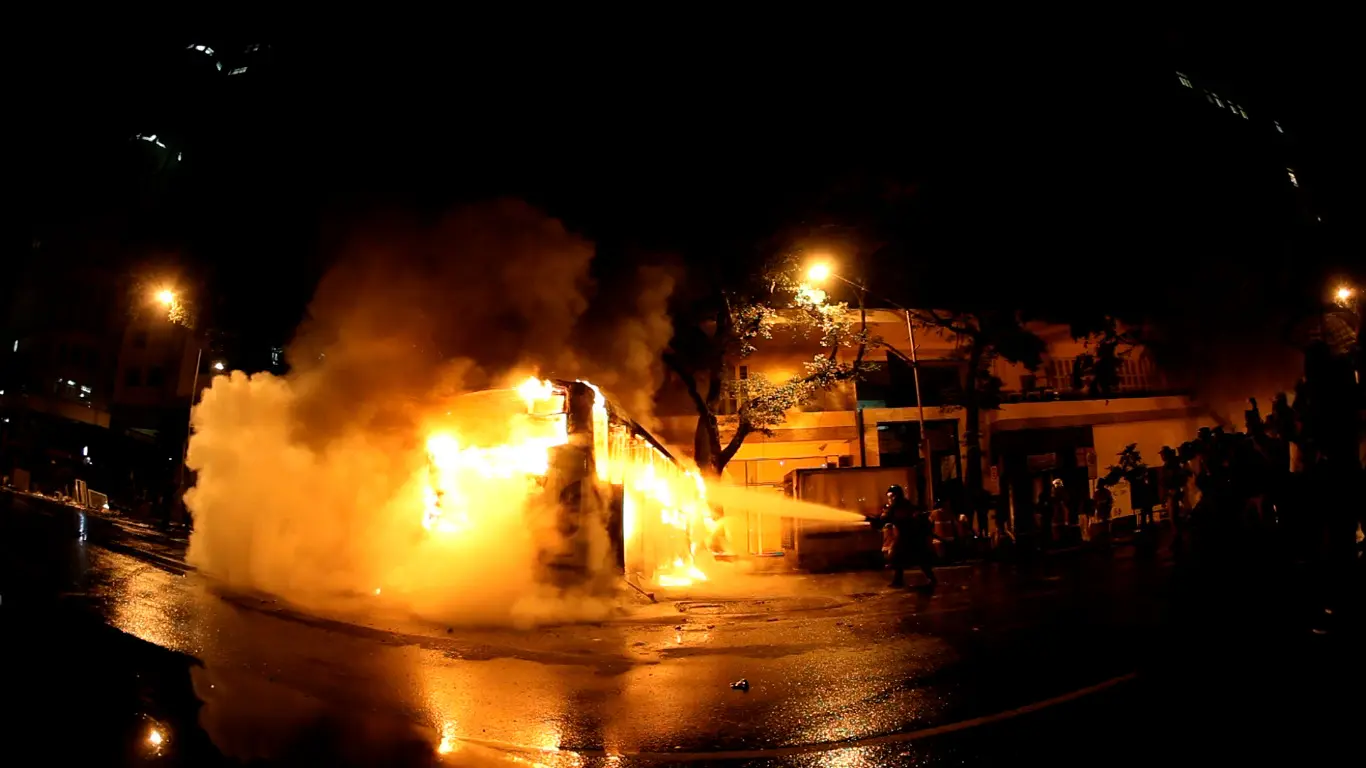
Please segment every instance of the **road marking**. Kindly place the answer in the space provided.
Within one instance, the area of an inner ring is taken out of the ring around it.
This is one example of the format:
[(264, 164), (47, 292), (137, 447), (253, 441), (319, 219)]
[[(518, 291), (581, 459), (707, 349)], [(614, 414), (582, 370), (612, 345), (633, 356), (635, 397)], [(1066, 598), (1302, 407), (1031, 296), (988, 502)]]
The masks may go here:
[[(1088, 696), (1136, 679), (1139, 673), (1132, 672), (1096, 684), (1010, 710), (938, 726), (907, 732), (882, 735), (844, 741), (815, 743), (785, 747), (720, 751), (668, 752), (594, 749), (558, 750), (553, 751), (593, 757), (613, 756), (639, 758), (647, 760), (738, 760), (783, 757), (856, 748), (872, 747), (909, 742), (970, 729), (1015, 718)], [(547, 754), (545, 749), (483, 739), (456, 737), (462, 742), (499, 750), (536, 754)]]

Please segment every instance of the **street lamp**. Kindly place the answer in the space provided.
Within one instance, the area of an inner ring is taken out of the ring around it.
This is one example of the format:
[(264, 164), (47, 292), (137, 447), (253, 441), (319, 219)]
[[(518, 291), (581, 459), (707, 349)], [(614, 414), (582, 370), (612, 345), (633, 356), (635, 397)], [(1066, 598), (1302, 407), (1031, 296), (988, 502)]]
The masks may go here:
[[(877, 297), (883, 302), (902, 311), (907, 328), (914, 387), (917, 403), (917, 414), (922, 454), (925, 465), (925, 485), (928, 508), (934, 509), (934, 481), (931, 450), (925, 424), (923, 401), (921, 393), (917, 345), (910, 310), (884, 297)], [(869, 292), (866, 286), (852, 281), (834, 272), (829, 264), (822, 261), (810, 266), (807, 273), (808, 280), (814, 284), (832, 277), (856, 289), (859, 293), (859, 301), (861, 309)], [(864, 444), (864, 435), (860, 433), (859, 437), (861, 449)], [(866, 333), (866, 312), (864, 318), (864, 330)], [(866, 467), (866, 455), (863, 462)], [(890, 348), (894, 353), (896, 348)]]
[[(196, 353), (189, 410), (187, 417), (187, 430), (182, 449), (182, 459), (177, 468), (176, 479), (178, 497), (183, 498), (184, 490), (184, 472), (187, 460), (189, 435), (192, 428), (192, 414), (202, 360), (203, 348), (195, 338)], [(167, 308), (167, 320), (175, 324), (181, 325), (190, 330), (193, 337), (192, 325), (186, 319), (177, 293), (172, 288), (164, 288), (156, 292), (154, 297), (156, 301)], [(214, 365), (216, 370), (222, 370), (223, 365), (220, 361)]]
[(225, 365), (223, 361), (218, 361), (213, 364), (213, 369), (220, 372), (225, 369)]
[(1356, 358), (1354, 362), (1356, 381), (1360, 383), (1362, 364), (1362, 352), (1365, 347), (1361, 340), (1363, 333), (1366, 333), (1366, 313), (1358, 300), (1358, 290), (1348, 283), (1342, 283), (1334, 292), (1334, 301), (1339, 307), (1356, 315), (1355, 343), (1354, 348)]

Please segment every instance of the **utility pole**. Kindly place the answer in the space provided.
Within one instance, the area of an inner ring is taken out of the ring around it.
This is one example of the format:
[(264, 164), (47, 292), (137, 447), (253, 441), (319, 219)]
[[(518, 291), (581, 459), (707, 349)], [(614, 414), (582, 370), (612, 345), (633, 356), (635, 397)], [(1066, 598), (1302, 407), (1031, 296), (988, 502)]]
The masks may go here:
[(910, 348), (914, 387), (917, 404), (919, 431), (921, 447), (921, 452), (925, 466), (925, 484), (927, 500), (927, 508), (933, 509), (935, 500), (934, 493), (934, 472), (931, 448), (925, 424), (923, 401), (920, 382), (917, 346), (910, 311), (903, 308), (907, 329)]
[(184, 484), (186, 465), (188, 457), (188, 445), (192, 428), (192, 418), (197, 392), (197, 385), (202, 359), (203, 346), (191, 331), (192, 337), (196, 343), (197, 352), (191, 391), (189, 397), (189, 406), (187, 416), (187, 431), (182, 446), (182, 457), (177, 469), (176, 483), (177, 489), (176, 499), (181, 508), (185, 513), (186, 520), (188, 525), (188, 510), (185, 511), (183, 498), (186, 490)]
[[(925, 422), (923, 401), (920, 383), (918, 355), (910, 310), (884, 297), (878, 297), (880, 301), (903, 312), (906, 322), (910, 352), (909, 360), (912, 368), (917, 408), (917, 416), (920, 440), (920, 451), (925, 468), (926, 509), (934, 509), (934, 472), (929, 440)], [(854, 288), (858, 293), (862, 330), (867, 332), (866, 298), (870, 293), (865, 285), (850, 280), (834, 272), (824, 265), (809, 271), (808, 277), (815, 283), (827, 277), (832, 277)], [(865, 436), (863, 430), (862, 409), (856, 405), (856, 421), (863, 465), (866, 466)], [(892, 352), (896, 352), (895, 347), (889, 347)]]

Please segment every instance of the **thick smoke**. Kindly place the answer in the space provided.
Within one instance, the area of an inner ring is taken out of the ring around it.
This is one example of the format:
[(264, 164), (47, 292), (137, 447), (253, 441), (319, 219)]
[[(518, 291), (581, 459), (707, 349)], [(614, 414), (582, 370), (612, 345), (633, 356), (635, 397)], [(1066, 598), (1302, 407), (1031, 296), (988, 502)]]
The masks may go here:
[(674, 287), (674, 279), (665, 268), (654, 266), (642, 266), (630, 275), (621, 285), (599, 286), (598, 297), (581, 323), (577, 343), (560, 357), (556, 367), (593, 382), (602, 388), (639, 422), (648, 427), (654, 427), (653, 411), (655, 395), (665, 380), (661, 352), (668, 344), (673, 332), (672, 321), (668, 313), (668, 302)]
[(426, 438), (451, 396), (508, 384), (534, 373), (543, 377), (586, 378), (600, 384), (644, 422), (661, 376), (657, 362), (672, 326), (664, 309), (673, 284), (665, 272), (642, 268), (624, 290), (599, 291), (592, 276), (593, 246), (520, 201), (505, 201), (458, 211), (432, 227), (392, 221), (353, 238), (338, 264), (324, 277), (288, 355), (292, 373), (217, 376), (194, 411), (188, 462), (198, 479), (185, 498), (196, 522), (188, 559), (196, 567), (235, 586), (263, 590), (312, 608), (339, 605), (380, 590), (383, 599), (443, 620), (493, 621), (585, 609), (584, 603), (566, 604), (534, 584), (535, 535), (521, 516), (500, 508), (482, 516), (477, 531), (438, 542), (421, 528), (427, 467)]

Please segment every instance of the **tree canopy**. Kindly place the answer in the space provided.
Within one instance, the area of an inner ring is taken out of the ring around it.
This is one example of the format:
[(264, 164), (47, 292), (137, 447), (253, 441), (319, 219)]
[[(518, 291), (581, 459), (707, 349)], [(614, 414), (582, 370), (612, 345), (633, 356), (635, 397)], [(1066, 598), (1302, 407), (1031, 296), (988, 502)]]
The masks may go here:
[[(806, 403), (818, 393), (854, 379), (869, 366), (863, 359), (869, 340), (865, 327), (854, 320), (846, 303), (828, 301), (824, 293), (797, 283), (790, 260), (770, 264), (751, 279), (713, 285), (707, 293), (675, 312), (675, 334), (664, 361), (684, 385), (699, 417), (694, 437), (694, 459), (702, 470), (719, 475), (747, 439), (753, 433), (771, 434), (791, 410)], [(772, 339), (780, 327), (783, 333), (816, 340), (823, 351), (804, 363), (802, 370), (778, 381), (756, 371), (740, 378), (735, 372), (739, 365)]]

